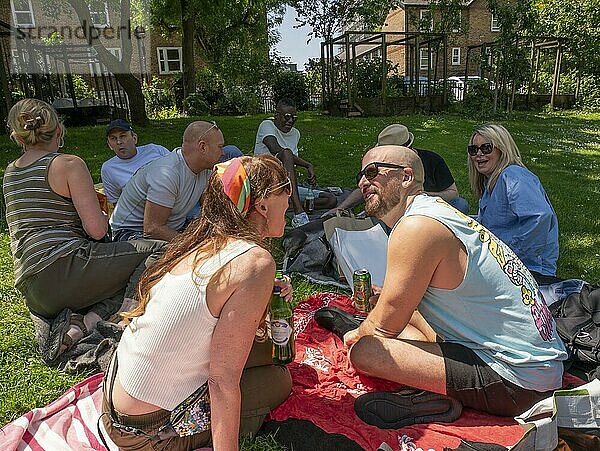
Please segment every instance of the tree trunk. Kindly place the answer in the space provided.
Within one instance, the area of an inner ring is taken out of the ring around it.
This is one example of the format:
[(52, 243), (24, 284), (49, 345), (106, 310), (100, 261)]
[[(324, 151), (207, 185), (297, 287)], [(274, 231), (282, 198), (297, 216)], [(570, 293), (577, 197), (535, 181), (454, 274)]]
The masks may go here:
[(131, 73), (123, 73), (119, 74), (113, 74), (126, 92), (128, 97), (131, 118), (131, 122), (136, 125), (146, 125), (149, 121), (145, 108), (145, 99), (143, 94), (140, 80)]
[(194, 52), (194, 35), (195, 29), (194, 16), (195, 16), (191, 3), (186, 0), (181, 0), (182, 20), (182, 55), (183, 77), (183, 97), (186, 98), (191, 94), (195, 92), (195, 75)]
[(0, 92), (3, 98), (0, 102), (0, 121), (5, 122), (11, 105), (11, 94), (9, 89), (8, 78), (8, 68), (5, 67), (5, 63), (4, 58), (0, 58)]

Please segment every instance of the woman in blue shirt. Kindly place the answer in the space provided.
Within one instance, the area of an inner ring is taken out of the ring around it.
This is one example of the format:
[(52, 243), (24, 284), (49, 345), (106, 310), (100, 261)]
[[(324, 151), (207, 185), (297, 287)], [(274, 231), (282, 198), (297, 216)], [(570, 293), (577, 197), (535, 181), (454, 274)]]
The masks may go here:
[(470, 186), (479, 199), (479, 208), (477, 220), (508, 245), (532, 273), (538, 282), (549, 279), (541, 276), (555, 276), (557, 259), (559, 254), (558, 233), (558, 223), (556, 214), (538, 177), (523, 165), (519, 150), (510, 134), (503, 126), (496, 124), (486, 124), (476, 129), (471, 137), (468, 149), (468, 161)]

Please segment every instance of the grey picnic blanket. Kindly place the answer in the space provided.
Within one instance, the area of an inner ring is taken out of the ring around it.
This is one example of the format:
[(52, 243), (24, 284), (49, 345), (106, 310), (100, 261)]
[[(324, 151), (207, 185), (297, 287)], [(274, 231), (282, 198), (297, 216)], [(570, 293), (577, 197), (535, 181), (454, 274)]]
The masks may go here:
[(70, 326), (70, 320), (71, 310), (65, 308), (53, 321), (30, 313), (36, 332), (36, 338), (42, 358), (48, 365), (55, 366), (68, 373), (75, 373), (85, 371), (97, 372), (106, 370), (110, 361), (113, 352), (117, 346), (123, 331), (123, 327), (109, 321), (110, 316), (118, 311), (123, 302), (123, 291), (99, 304), (91, 307), (89, 311), (96, 311), (103, 319), (85, 337), (75, 343), (71, 349), (55, 357), (56, 351), (52, 349), (61, 344), (56, 342), (56, 337), (61, 336)]

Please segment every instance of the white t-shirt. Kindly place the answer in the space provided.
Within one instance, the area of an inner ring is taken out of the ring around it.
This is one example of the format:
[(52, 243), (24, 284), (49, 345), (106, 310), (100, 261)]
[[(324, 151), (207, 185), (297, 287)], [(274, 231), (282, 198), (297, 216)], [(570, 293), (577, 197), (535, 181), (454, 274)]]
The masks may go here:
[(136, 155), (129, 159), (122, 159), (115, 155), (115, 156), (103, 163), (101, 170), (101, 177), (105, 194), (109, 202), (115, 204), (120, 196), (123, 188), (137, 170), (149, 162), (166, 155), (170, 153), (165, 147), (153, 143), (136, 147), (137, 152)]
[(294, 126), (289, 132), (285, 133), (278, 129), (271, 118), (261, 122), (257, 132), (254, 151), (254, 155), (271, 154), (267, 146), (263, 143), (263, 139), (267, 136), (274, 136), (281, 147), (290, 149), (294, 155), (298, 156), (298, 145), (300, 137), (300, 133)]
[(183, 227), (187, 215), (198, 202), (206, 186), (212, 170), (207, 169), (196, 174), (188, 167), (179, 147), (165, 157), (155, 160), (144, 166), (132, 177), (130, 182), (125, 186), (110, 220), (111, 227), (115, 232), (121, 229), (143, 232), (145, 203), (147, 200), (161, 206), (172, 209), (166, 225), (173, 230), (179, 230)]

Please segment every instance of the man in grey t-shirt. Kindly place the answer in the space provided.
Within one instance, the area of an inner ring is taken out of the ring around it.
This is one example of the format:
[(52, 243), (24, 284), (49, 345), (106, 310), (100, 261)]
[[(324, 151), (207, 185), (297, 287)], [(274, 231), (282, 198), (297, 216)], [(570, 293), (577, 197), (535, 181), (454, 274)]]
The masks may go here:
[(139, 170), (124, 188), (116, 206), (110, 221), (115, 242), (144, 237), (169, 241), (179, 233), (185, 224), (187, 214), (197, 203), (205, 188), (214, 166), (222, 156), (224, 140), (222, 133), (216, 124), (202, 121), (197, 121), (190, 124), (184, 132), (182, 146), (163, 158), (150, 162)]

